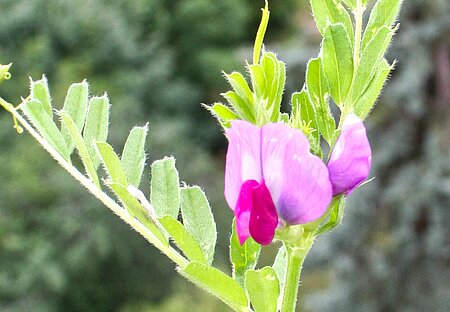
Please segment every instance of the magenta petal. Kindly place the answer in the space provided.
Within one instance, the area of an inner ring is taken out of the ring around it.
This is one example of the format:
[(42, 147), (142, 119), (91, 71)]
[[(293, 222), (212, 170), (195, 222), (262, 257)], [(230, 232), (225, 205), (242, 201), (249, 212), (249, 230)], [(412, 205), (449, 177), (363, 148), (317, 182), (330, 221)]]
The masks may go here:
[(250, 214), (252, 210), (253, 202), (253, 198), (252, 194), (255, 187), (258, 187), (259, 183), (254, 180), (246, 180), (242, 185), (234, 212), (236, 219), (236, 230), (239, 241), (241, 245), (245, 242), (250, 235), (249, 226), (250, 218)]
[(229, 141), (228, 149), (226, 158), (225, 179), (225, 197), (230, 208), (234, 211), (243, 183), (247, 180), (252, 180), (261, 181), (260, 144), (260, 128), (248, 122), (240, 120), (232, 120), (230, 128), (226, 130), (226, 135)]
[(263, 179), (262, 183), (253, 189), (253, 204), (250, 216), (249, 231), (253, 239), (257, 242), (263, 245), (267, 245), (272, 242), (278, 223), (278, 218), (276, 209), (270, 193)]
[(358, 117), (353, 114), (349, 114), (345, 119), (343, 123), (341, 133), (332, 151), (328, 165), (329, 174), (333, 189), (333, 195), (344, 193), (348, 195), (360, 184), (367, 179), (370, 171), (371, 159), (371, 148), (366, 134), (366, 130), (363, 123)]
[(316, 220), (325, 213), (332, 198), (332, 190), (327, 168), (320, 158), (311, 154), (309, 142), (303, 133), (298, 130), (290, 128), (282, 123), (265, 125), (262, 130), (262, 153), (263, 175), (279, 214), (288, 224), (302, 224)]

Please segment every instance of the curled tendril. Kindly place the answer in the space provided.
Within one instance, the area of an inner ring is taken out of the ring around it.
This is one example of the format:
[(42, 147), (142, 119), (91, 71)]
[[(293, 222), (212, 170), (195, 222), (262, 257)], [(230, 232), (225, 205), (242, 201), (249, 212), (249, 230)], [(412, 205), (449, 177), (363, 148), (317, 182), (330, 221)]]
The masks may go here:
[(9, 72), (5, 72), (3, 76), (4, 81), (5, 80), (9, 80), (11, 77), (11, 73)]
[(22, 98), (22, 102), (16, 107), (10, 103), (6, 102), (4, 99), (0, 98), (0, 106), (1, 106), (7, 111), (11, 113), (13, 118), (13, 127), (16, 131), (18, 134), (22, 134), (24, 132), (23, 128), (19, 123), (16, 117), (13, 112), (16, 112), (19, 107), (28, 101), (29, 97), (25, 98)]

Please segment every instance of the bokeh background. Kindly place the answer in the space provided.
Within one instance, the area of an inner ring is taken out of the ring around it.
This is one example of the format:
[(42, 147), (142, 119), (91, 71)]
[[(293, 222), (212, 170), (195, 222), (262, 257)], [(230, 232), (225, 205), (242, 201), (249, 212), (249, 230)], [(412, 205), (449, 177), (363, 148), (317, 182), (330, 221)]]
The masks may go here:
[[(229, 90), (220, 71), (243, 70), (244, 60), (249, 59), (263, 1), (247, 0), (0, 0), (0, 63), (14, 62), (12, 79), (0, 87), (0, 95), (13, 103), (28, 93), (28, 76), (38, 79), (44, 72), (48, 77), (55, 106), (61, 108), (68, 85), (88, 78), (91, 95), (100, 95), (107, 91), (112, 102), (111, 139), (117, 150), (123, 146), (129, 128), (150, 121), (148, 144), (149, 162), (166, 155), (175, 155), (182, 180), (203, 186), (211, 201), (219, 232), (215, 265), (229, 271), (227, 246), (232, 216), (223, 199), (223, 164), (226, 142), (218, 125), (199, 104), (220, 100), (219, 93)], [(376, 108), (366, 122), (373, 149), (373, 181), (351, 195), (342, 227), (318, 239), (307, 261), (301, 290), (301, 311), (450, 311), (450, 2), (446, 0), (405, 0), (400, 18), (401, 26), (388, 55), (388, 60), (399, 62)], [(173, 265), (85, 191), (47, 155), (29, 135), (16, 135), (7, 112), (0, 112), (0, 310), (8, 312), (29, 311), (109, 311), (132, 312), (175, 311), (228, 311), (221, 303), (201, 292), (175, 273)], [(289, 67), (284, 109), (289, 110), (289, 94), (302, 87), (306, 61), (318, 53), (320, 41), (306, 0), (271, 0), (272, 14), (266, 41), (267, 49), (276, 51)], [(262, 259), (267, 262), (274, 250), (269, 248)], [(148, 170), (142, 187), (148, 193)]]

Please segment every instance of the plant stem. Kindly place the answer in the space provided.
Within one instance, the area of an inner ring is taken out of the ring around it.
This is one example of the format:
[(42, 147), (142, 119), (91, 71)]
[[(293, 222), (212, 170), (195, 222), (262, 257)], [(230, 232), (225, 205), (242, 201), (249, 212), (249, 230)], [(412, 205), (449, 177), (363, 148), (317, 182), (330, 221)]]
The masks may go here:
[(300, 245), (291, 244), (287, 243), (285, 245), (288, 257), (288, 261), (286, 271), (286, 278), (284, 288), (281, 312), (294, 312), (296, 306), (301, 273), (302, 267), (307, 254), (311, 248), (314, 241), (314, 234), (309, 234), (304, 236), (304, 237), (300, 243)]
[(33, 127), (20, 115), (12, 105), (0, 98), (0, 103), (6, 110), (10, 112), (17, 121), (30, 133), (33, 138), (37, 140), (48, 153), (71, 175), (115, 214), (157, 248), (176, 264), (182, 268), (184, 268), (188, 263), (188, 261), (169, 245), (162, 242), (148, 229), (141, 222), (129, 215), (127, 211), (119, 205), (105, 193), (100, 189), (90, 180), (81, 173), (61, 156)]

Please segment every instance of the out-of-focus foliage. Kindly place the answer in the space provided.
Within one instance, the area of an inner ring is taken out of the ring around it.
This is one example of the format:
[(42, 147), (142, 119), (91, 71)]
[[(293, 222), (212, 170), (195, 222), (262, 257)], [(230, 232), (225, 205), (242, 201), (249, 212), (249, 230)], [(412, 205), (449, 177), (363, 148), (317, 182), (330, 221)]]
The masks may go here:
[[(217, 264), (226, 263), (231, 217), (223, 202), (223, 178), (222, 165), (211, 153), (223, 148), (223, 140), (219, 127), (199, 103), (210, 103), (224, 88), (221, 70), (230, 71), (244, 65), (236, 51), (252, 44), (264, 1), (218, 0), (168, 1), (164, 0), (115, 0), (111, 1), (77, 0), (72, 1), (46, 0), (3, 0), (0, 5), (0, 63), (13, 62), (12, 79), (1, 84), (1, 96), (14, 103), (19, 101), (19, 96), (28, 94), (28, 75), (38, 80), (44, 72), (49, 79), (54, 107), (61, 109), (67, 87), (72, 83), (89, 78), (91, 95), (102, 95), (106, 90), (114, 107), (111, 119), (112, 133), (110, 139), (118, 150), (123, 146), (128, 129), (135, 124), (150, 121), (149, 162), (164, 155), (176, 155), (183, 180), (207, 187), (208, 196), (219, 220), (218, 229), (222, 241), (218, 241)], [(138, 311), (151, 309), (155, 311), (178, 311), (190, 301), (189, 296), (200, 296), (193, 290), (187, 291), (186, 283), (172, 290), (172, 279), (176, 277), (174, 266), (76, 184), (27, 135), (17, 136), (11, 126), (10, 116), (0, 112), (0, 179), (2, 186), (0, 193), (0, 311)], [(270, 37), (275, 39), (291, 30), (286, 12), (294, 12), (295, 0), (274, 3)], [(211, 297), (198, 301), (198, 310), (219, 310), (224, 307)], [(141, 183), (149, 191), (149, 178)], [(165, 298), (176, 292), (175, 298)]]

